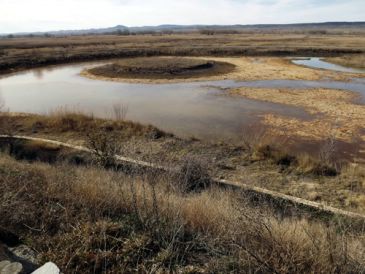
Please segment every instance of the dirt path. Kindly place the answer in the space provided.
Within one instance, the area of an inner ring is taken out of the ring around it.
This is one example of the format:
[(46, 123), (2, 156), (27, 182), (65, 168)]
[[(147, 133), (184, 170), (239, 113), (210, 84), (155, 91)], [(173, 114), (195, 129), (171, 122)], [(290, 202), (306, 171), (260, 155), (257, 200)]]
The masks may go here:
[[(213, 179), (214, 183), (225, 188), (231, 188), (238, 189), (251, 194), (266, 197), (298, 207), (303, 207), (313, 212), (313, 211), (336, 216), (341, 216), (349, 218), (360, 219), (365, 220), (365, 215), (343, 210), (315, 202), (292, 196), (262, 188), (249, 185), (239, 182), (235, 182), (219, 179)], [(81, 151), (92, 153), (92, 150), (82, 146), (78, 146), (58, 141), (41, 138), (25, 136), (14, 136), (0, 135), (0, 138), (12, 138), (31, 141), (41, 142), (54, 145), (61, 146)], [(136, 160), (118, 155), (115, 155), (116, 159), (120, 161), (144, 167), (163, 170), (167, 171), (171, 171), (171, 168), (158, 165), (143, 161)]]

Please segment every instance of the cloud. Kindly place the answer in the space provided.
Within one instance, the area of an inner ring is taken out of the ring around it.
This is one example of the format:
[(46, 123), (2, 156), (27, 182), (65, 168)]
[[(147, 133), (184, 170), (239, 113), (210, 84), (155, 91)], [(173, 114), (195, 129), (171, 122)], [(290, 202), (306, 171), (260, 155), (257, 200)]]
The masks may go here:
[(131, 26), (169, 24), (248, 24), (271, 23), (316, 22), (329, 21), (359, 21), (364, 20), (365, 0), (350, 0), (346, 1), (336, 0), (183, 0), (94, 0), (0, 0), (0, 33), (27, 31), (42, 31), (62, 29), (76, 29), (98, 27), (107, 27), (121, 24)]

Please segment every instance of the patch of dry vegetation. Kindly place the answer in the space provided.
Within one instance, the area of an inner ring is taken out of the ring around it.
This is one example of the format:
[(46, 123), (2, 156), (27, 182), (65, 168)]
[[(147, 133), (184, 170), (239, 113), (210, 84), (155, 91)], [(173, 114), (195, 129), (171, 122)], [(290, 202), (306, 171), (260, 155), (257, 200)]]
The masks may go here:
[(82, 139), (90, 132), (100, 129), (109, 132), (116, 132), (121, 139), (126, 139), (134, 137), (144, 137), (148, 139), (156, 139), (164, 137), (171, 137), (172, 134), (164, 132), (150, 125), (144, 125), (134, 122), (126, 120), (127, 108), (119, 104), (113, 105), (112, 113), (113, 119), (103, 119), (95, 117), (92, 113), (87, 113), (80, 110), (72, 110), (65, 108), (60, 108), (50, 112), (47, 116), (35, 115), (8, 115), (6, 118), (12, 126), (12, 131), (18, 133), (34, 134), (32, 135), (42, 134), (46, 134), (50, 136), (58, 136), (63, 140), (74, 141), (71, 139)]
[(326, 61), (344, 66), (348, 67), (352, 67), (356, 68), (365, 69), (365, 55), (343, 55), (345, 56), (336, 57), (326, 58)]
[(280, 131), (284, 131), (291, 136), (297, 136), (317, 140), (325, 140), (328, 136), (333, 135), (338, 139), (343, 141), (352, 142), (357, 135), (365, 142), (365, 136), (363, 133), (364, 128), (365, 106), (353, 103), (357, 96), (356, 94), (347, 91), (324, 89), (283, 89), (249, 88), (234, 89), (229, 91), (230, 94), (242, 96), (252, 99), (290, 105), (303, 108), (312, 114), (316, 115), (315, 119), (308, 120), (304, 120), (279, 116), (272, 114), (264, 115), (264, 123), (273, 127)]
[[(365, 208), (363, 201), (365, 186), (365, 177), (358, 171), (349, 176), (344, 172), (349, 164), (344, 161), (342, 151), (337, 142), (319, 143), (310, 151), (304, 153), (313, 142), (305, 143), (305, 147), (295, 151), (291, 149), (299, 140), (293, 140), (282, 132), (277, 136), (273, 135), (271, 129), (263, 127), (249, 128), (244, 131), (241, 145), (208, 143), (192, 139), (181, 139), (150, 126), (144, 126), (121, 119), (107, 120), (100, 119), (80, 112), (70, 112), (65, 109), (53, 112), (50, 116), (28, 115), (12, 115), (4, 117), (11, 126), (13, 134), (30, 136), (62, 141), (70, 144), (87, 146), (92, 149), (99, 149), (107, 148), (107, 153), (101, 153), (93, 160), (85, 155), (39, 144), (35, 144), (22, 141), (14, 142), (5, 139), (0, 142), (0, 146), (19, 159), (38, 160), (49, 162), (54, 162), (60, 159), (71, 163), (82, 164), (95, 162), (108, 164), (110, 152), (119, 151), (124, 156), (161, 165), (174, 167), (186, 163), (185, 159), (195, 159), (199, 162), (205, 163), (206, 169), (216, 178), (223, 178), (237, 183), (242, 182), (302, 198), (327, 204), (336, 207), (363, 213)], [(101, 137), (93, 145), (89, 137)], [(117, 146), (108, 146), (108, 140), (114, 140)], [(190, 170), (188, 165), (185, 170)], [(362, 170), (360, 166), (356, 170)]]
[(344, 227), (340, 230), (338, 225), (328, 226), (303, 220), (291, 219), (276, 219), (272, 213), (263, 207), (255, 208), (249, 207), (238, 193), (213, 189), (199, 193), (190, 194), (179, 191), (179, 181), (171, 180), (170, 176), (127, 176), (120, 173), (94, 168), (77, 168), (66, 165), (57, 165), (53, 166), (37, 163), (30, 164), (15, 161), (3, 155), (0, 158), (0, 226), (17, 233), (32, 247), (39, 251), (42, 261), (52, 260), (58, 264), (64, 273), (77, 273), (166, 272), (175, 271), (201, 273), (243, 272), (282, 273), (360, 273), (365, 270), (364, 238), (363, 234), (353, 234)]
[[(207, 71), (196, 74), (178, 75), (180, 74), (167, 75), (162, 72), (158, 75), (152, 75), (135, 74), (129, 75), (122, 72), (119, 73), (120, 66), (113, 64), (83, 70), (80, 75), (93, 79), (114, 81), (136, 83), (157, 83), (155, 84), (167, 83), (199, 81), (217, 81), (226, 79), (240, 81), (271, 80), (314, 80), (329, 79), (343, 81), (347, 81), (355, 77), (360, 77), (360, 74), (348, 73), (341, 73), (325, 70), (319, 70), (293, 64), (289, 59), (274, 57), (208, 57), (193, 57), (179, 58), (179, 60), (194, 60), (210, 62), (215, 62), (222, 65), (217, 70)], [(116, 59), (115, 63), (122, 62), (128, 64), (133, 63), (140, 58), (133, 58), (122, 61)], [(146, 68), (143, 68), (144, 64), (140, 64), (141, 69), (148, 70), (150, 66), (147, 61)], [(159, 60), (173, 60), (173, 58), (166, 57), (157, 59)], [(151, 61), (153, 65), (154, 58), (150, 58)], [(156, 62), (161, 63), (161, 61)]]
[(111, 58), (146, 56), (244, 56), (331, 56), (349, 53), (360, 53), (365, 51), (364, 35), (352, 34), (325, 34), (321, 35), (301, 33), (297, 34), (283, 32), (271, 34), (267, 33), (251, 32), (250, 33), (205, 35), (200, 34), (146, 35), (127, 36), (113, 35), (81, 36), (70, 37), (46, 38), (35, 37), (28, 38), (0, 39), (0, 70), (9, 72), (14, 69), (18, 69), (70, 62)]

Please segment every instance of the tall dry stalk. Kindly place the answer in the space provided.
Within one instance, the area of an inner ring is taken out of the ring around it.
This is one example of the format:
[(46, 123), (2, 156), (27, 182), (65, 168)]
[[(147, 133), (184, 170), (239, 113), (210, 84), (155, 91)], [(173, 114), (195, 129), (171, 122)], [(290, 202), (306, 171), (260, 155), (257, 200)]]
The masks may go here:
[(2, 95), (0, 91), (0, 113), (4, 111), (5, 107), (5, 100)]
[[(15, 126), (13, 122), (11, 120), (10, 113), (8, 109), (7, 110), (5, 100), (3, 97), (1, 93), (0, 94), (0, 135), (4, 135), (13, 136), (15, 131)], [(10, 149), (11, 151), (12, 144), (12, 140), (9, 140)]]
[(118, 121), (124, 121), (126, 119), (128, 111), (128, 106), (121, 103), (117, 103), (113, 105), (112, 110), (113, 114), (113, 118)]

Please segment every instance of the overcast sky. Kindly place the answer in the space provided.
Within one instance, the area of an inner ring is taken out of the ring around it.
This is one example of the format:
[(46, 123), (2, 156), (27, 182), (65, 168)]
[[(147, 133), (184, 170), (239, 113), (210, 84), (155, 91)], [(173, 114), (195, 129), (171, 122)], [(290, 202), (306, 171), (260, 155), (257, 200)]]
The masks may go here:
[(169, 24), (243, 24), (290, 23), (336, 21), (365, 21), (365, 0), (0, 0), (0, 33), (7, 33), (29, 31), (42, 31), (66, 29), (78, 29), (108, 27), (119, 25), (135, 26)]

